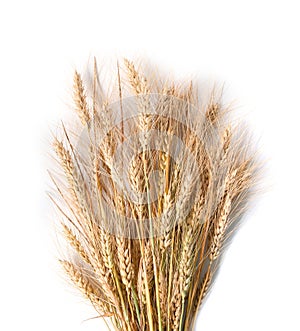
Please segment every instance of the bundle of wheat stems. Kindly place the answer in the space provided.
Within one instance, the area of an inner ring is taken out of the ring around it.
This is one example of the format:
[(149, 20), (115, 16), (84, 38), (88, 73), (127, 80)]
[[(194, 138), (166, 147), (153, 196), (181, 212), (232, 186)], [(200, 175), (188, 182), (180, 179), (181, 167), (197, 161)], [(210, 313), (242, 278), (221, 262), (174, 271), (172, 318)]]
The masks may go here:
[(257, 161), (244, 128), (239, 122), (230, 120), (229, 107), (223, 105), (221, 97), (213, 90), (206, 102), (201, 101), (201, 92), (194, 83), (185, 84), (163, 79), (156, 73), (149, 71), (148, 76), (130, 61), (126, 60), (116, 67), (116, 82), (111, 90), (104, 90), (95, 60), (89, 83), (84, 84), (81, 74), (74, 72), (74, 104), (81, 123), (79, 128), (66, 129), (62, 124), (61, 135), (54, 138), (54, 147), (61, 171), (50, 173), (58, 196), (52, 198), (59, 211), (63, 236), (69, 245), (68, 256), (60, 261), (66, 273), (75, 285), (93, 305), (99, 317), (103, 317), (109, 327), (118, 330), (193, 330), (197, 313), (212, 284), (223, 250), (245, 211), (256, 180)]

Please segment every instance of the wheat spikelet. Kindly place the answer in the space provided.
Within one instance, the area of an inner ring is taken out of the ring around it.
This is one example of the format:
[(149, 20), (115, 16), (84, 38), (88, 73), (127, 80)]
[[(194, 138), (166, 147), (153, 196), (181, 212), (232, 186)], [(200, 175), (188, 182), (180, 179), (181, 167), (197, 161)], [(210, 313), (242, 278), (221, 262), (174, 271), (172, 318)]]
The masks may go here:
[(225, 131), (222, 137), (223, 145), (223, 150), (224, 156), (226, 156), (228, 152), (230, 145), (231, 138), (232, 134), (230, 126), (229, 128), (228, 126), (225, 130)]
[[(52, 198), (60, 213), (63, 237), (71, 247), (70, 257), (61, 261), (63, 268), (73, 283), (93, 305), (100, 316), (109, 316), (115, 330), (138, 331), (185, 331), (193, 329), (198, 310), (211, 287), (215, 273), (227, 241), (247, 209), (249, 200), (257, 182), (258, 165), (255, 154), (243, 126), (231, 120), (228, 109), (214, 90), (208, 96), (207, 103), (200, 98), (196, 82), (179, 83), (165, 80), (153, 72), (150, 78), (131, 61), (124, 59), (124, 64), (116, 68), (116, 84), (109, 92), (102, 88), (95, 60), (92, 75), (93, 85), (90, 91), (77, 70), (74, 76), (74, 107), (82, 123), (81, 132), (74, 132), (73, 128), (62, 127), (63, 139), (55, 138), (53, 146), (62, 171), (50, 175), (59, 194), (58, 200)], [(87, 95), (92, 97), (90, 111)]]
[(64, 269), (67, 274), (73, 282), (82, 292), (86, 297), (88, 299), (97, 306), (97, 310), (102, 313), (102, 316), (111, 316), (111, 308), (102, 298), (101, 290), (95, 287), (92, 280), (87, 277), (80, 268), (68, 261), (61, 260), (60, 262)]
[(132, 280), (134, 276), (134, 269), (132, 264), (131, 253), (131, 249), (130, 244), (126, 239), (121, 237), (117, 237), (116, 239), (119, 264), (120, 274), (122, 281), (126, 288), (126, 291), (130, 293), (130, 289), (132, 286)]
[(82, 243), (78, 240), (76, 236), (70, 228), (64, 224), (62, 224), (64, 235), (66, 239), (75, 250), (82, 259), (82, 260), (88, 264), (91, 264), (90, 258), (89, 258), (88, 254), (85, 249), (82, 245)]
[(75, 169), (73, 161), (70, 153), (64, 146), (62, 142), (57, 140), (56, 138), (53, 144), (55, 151), (58, 157), (64, 171), (65, 171), (65, 175), (70, 186), (70, 188), (72, 192), (73, 198), (76, 199), (76, 190), (73, 178), (74, 174), (74, 169)]
[(96, 294), (93, 292), (93, 288), (90, 283), (83, 275), (81, 271), (73, 264), (68, 261), (66, 261), (60, 260), (61, 263), (67, 273), (74, 282), (82, 290), (85, 295), (89, 298), (91, 294)]
[(182, 251), (181, 258), (179, 266), (179, 279), (181, 291), (181, 294), (183, 298), (187, 295), (188, 291), (192, 278), (193, 271), (194, 265), (193, 261), (194, 259), (193, 253), (194, 249), (194, 241), (195, 235), (193, 226), (190, 226), (187, 230), (184, 236), (184, 238), (182, 244)]
[(219, 215), (214, 224), (215, 226), (213, 234), (212, 245), (211, 247), (210, 258), (212, 261), (216, 259), (219, 256), (221, 247), (222, 247), (222, 242), (224, 238), (225, 232), (228, 225), (228, 216), (230, 211), (231, 203), (231, 199), (228, 193), (225, 198)]
[(167, 289), (166, 285), (167, 279), (162, 269), (159, 269), (158, 284), (159, 296), (160, 308), (161, 310), (162, 326), (165, 327), (167, 323)]
[(100, 240), (101, 248), (102, 258), (104, 265), (110, 273), (113, 268), (114, 262), (113, 264), (112, 249), (112, 244), (111, 235), (106, 231), (101, 229), (100, 232)]
[(172, 330), (179, 330), (180, 324), (180, 318), (182, 310), (182, 296), (180, 290), (180, 285), (179, 274), (177, 271), (174, 276), (173, 291), (173, 293), (170, 307), (171, 311), (171, 312), (170, 316), (168, 316), (170, 320)]
[(142, 303), (145, 304), (147, 303), (147, 296), (151, 290), (152, 289), (154, 276), (153, 271), (153, 261), (151, 251), (150, 243), (148, 242), (144, 248), (144, 253), (143, 260), (141, 260), (141, 261), (138, 278), (138, 286), (139, 296)]
[(85, 93), (81, 76), (77, 71), (75, 71), (74, 78), (74, 96), (75, 108), (78, 114), (83, 125), (84, 125), (88, 124), (90, 120), (90, 116)]
[(124, 58), (124, 62), (128, 72), (128, 79), (134, 91), (137, 95), (150, 93), (146, 78), (141, 76), (136, 69), (133, 63), (133, 62), (130, 61)]

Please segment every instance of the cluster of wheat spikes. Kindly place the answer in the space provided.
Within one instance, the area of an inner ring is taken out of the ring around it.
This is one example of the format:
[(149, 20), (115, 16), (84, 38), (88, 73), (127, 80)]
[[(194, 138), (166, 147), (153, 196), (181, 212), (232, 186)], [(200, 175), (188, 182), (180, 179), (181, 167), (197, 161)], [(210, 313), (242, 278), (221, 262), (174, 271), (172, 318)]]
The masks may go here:
[(151, 71), (148, 77), (130, 61), (126, 60), (116, 70), (116, 82), (111, 92), (104, 92), (96, 62), (89, 84), (84, 84), (80, 73), (74, 72), (74, 103), (81, 122), (79, 132), (62, 127), (61, 136), (54, 139), (54, 147), (61, 172), (52, 172), (51, 176), (57, 193), (52, 199), (59, 210), (64, 238), (69, 244), (68, 257), (60, 261), (67, 275), (93, 305), (100, 317), (104, 318), (110, 328), (117, 330), (192, 330), (199, 309), (212, 284), (222, 251), (245, 210), (256, 179), (257, 165), (254, 154), (249, 147), (249, 140), (242, 126), (237, 122), (230, 121), (229, 108), (222, 105), (221, 98), (213, 91), (204, 104), (200, 100), (198, 88), (192, 83), (185, 85), (164, 80)]

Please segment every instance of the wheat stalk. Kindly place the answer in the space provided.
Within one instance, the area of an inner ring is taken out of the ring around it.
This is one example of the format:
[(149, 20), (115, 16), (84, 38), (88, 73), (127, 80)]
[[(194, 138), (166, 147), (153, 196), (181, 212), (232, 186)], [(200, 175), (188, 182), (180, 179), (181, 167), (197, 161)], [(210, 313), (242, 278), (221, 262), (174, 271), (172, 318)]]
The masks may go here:
[[(74, 77), (74, 108), (82, 123), (81, 132), (72, 133), (63, 126), (63, 139), (55, 138), (53, 144), (62, 172), (51, 173), (51, 177), (59, 194), (58, 200), (52, 198), (63, 219), (61, 226), (64, 239), (72, 249), (69, 259), (60, 260), (64, 270), (73, 283), (93, 305), (100, 316), (110, 318), (115, 330), (138, 331), (155, 331), (192, 330), (197, 313), (209, 291), (226, 243), (248, 206), (249, 199), (257, 182), (258, 162), (242, 126), (232, 122), (227, 107), (222, 104), (222, 99), (213, 90), (206, 104), (199, 100), (197, 83), (191, 82), (186, 86), (164, 80), (155, 73), (150, 80), (133, 62), (125, 60), (123, 66), (117, 65), (117, 84), (114, 89), (119, 98), (115, 100), (101, 89), (96, 60), (94, 66), (92, 91), (88, 90), (80, 74), (76, 71)], [(92, 95), (92, 112), (89, 107), (87, 95)]]

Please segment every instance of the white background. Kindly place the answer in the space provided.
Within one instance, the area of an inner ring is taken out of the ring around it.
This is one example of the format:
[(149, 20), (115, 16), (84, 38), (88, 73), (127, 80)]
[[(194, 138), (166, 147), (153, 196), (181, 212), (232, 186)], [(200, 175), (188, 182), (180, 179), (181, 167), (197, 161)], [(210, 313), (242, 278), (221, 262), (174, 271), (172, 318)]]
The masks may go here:
[(261, 198), (236, 237), (228, 252), (215, 286), (200, 315), (196, 330), (299, 330), (300, 271), (299, 266), (299, 136), (300, 56), (299, 39), (300, 25), (298, 1), (237, 0), (181, 1), (47, 1), (1, 1), (0, 8), (0, 49), (1, 193), (0, 248), (1, 260), (0, 303), (0, 330), (103, 330), (100, 320), (82, 321), (95, 316), (93, 310), (64, 283), (56, 262), (57, 254), (51, 209), (45, 193), (47, 189), (47, 158), (51, 131), (68, 109), (74, 67), (84, 69), (89, 59), (96, 54), (101, 63), (122, 56), (147, 57), (158, 66), (179, 76), (197, 74), (202, 81), (213, 80), (226, 84), (226, 93), (237, 101), (238, 109), (244, 113), (257, 137), (261, 137), (261, 150), (268, 163), (267, 193)]

